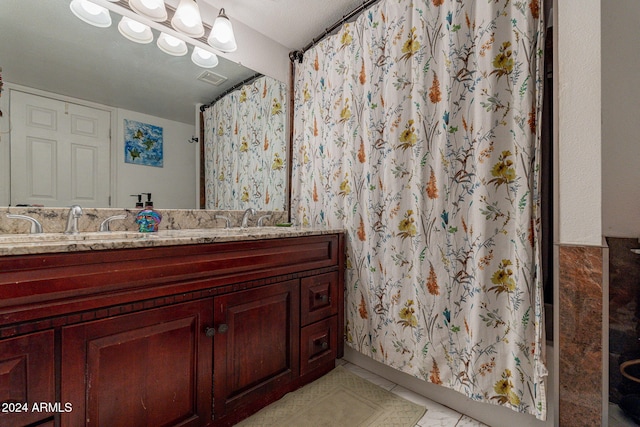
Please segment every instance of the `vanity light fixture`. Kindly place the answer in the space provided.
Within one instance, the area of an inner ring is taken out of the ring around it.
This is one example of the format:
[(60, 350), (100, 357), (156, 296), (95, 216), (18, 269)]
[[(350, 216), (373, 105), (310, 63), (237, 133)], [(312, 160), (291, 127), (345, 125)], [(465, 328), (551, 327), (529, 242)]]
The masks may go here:
[(118, 25), (118, 29), (121, 34), (128, 39), (134, 42), (138, 43), (145, 44), (149, 43), (153, 41), (153, 34), (149, 26), (143, 24), (130, 18), (123, 16)]
[[(212, 68), (218, 65), (218, 57), (210, 47), (222, 52), (234, 52), (237, 46), (231, 23), (222, 8), (209, 33), (206, 43), (202, 38), (206, 33), (196, 0), (180, 0), (177, 9), (165, 4), (165, 0), (70, 0), (70, 9), (80, 20), (95, 26), (105, 28), (112, 24), (110, 11), (122, 16), (118, 26), (119, 33), (133, 42), (144, 44), (153, 42), (154, 36), (153, 29), (159, 32), (157, 46), (165, 53), (175, 56), (182, 56), (188, 54), (190, 44), (193, 48), (191, 59), (194, 64), (203, 68)], [(169, 15), (173, 15), (170, 28), (167, 21)]]
[(232, 52), (236, 50), (237, 46), (231, 22), (227, 16), (226, 16), (224, 8), (221, 8), (218, 17), (216, 18), (208, 38), (207, 41), (209, 45), (224, 52)]
[(205, 32), (198, 6), (194, 0), (180, 0), (180, 2), (171, 21), (171, 24), (175, 30), (193, 38), (199, 38), (203, 36)]
[(198, 66), (204, 68), (212, 68), (218, 65), (218, 57), (214, 54), (199, 47), (195, 46), (191, 56), (191, 60)]
[(164, 52), (170, 55), (175, 56), (182, 56), (189, 52), (185, 42), (165, 33), (161, 33), (159, 37), (157, 42), (157, 46)]
[(146, 17), (151, 20), (158, 22), (163, 22), (167, 20), (168, 16), (164, 0), (129, 0), (129, 5), (133, 11), (141, 15)]
[(70, 4), (70, 8), (74, 15), (86, 23), (101, 28), (108, 28), (112, 23), (109, 11), (105, 8), (87, 0), (72, 0)]

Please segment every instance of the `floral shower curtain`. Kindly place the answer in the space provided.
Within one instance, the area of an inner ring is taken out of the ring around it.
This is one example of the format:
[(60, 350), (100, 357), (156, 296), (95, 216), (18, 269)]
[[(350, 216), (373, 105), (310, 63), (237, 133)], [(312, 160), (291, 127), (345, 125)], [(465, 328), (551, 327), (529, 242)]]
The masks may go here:
[(242, 87), (219, 100), (204, 112), (205, 146), (205, 167), (206, 209), (234, 210), (243, 210), (250, 207), (259, 207), (263, 210), (283, 210), (285, 203), (287, 176), (286, 170), (287, 150), (285, 130), (287, 93), (285, 84), (267, 76), (263, 76)]
[(344, 227), (347, 233), (346, 338), (349, 346), (381, 362), (422, 379), (457, 390), (472, 399), (500, 405), (544, 419), (546, 415), (542, 287), (539, 257), (539, 119), (542, 96), (542, 20), (538, 0), (516, 1), (383, 0), (305, 53), (295, 72), (292, 218), (300, 224)]

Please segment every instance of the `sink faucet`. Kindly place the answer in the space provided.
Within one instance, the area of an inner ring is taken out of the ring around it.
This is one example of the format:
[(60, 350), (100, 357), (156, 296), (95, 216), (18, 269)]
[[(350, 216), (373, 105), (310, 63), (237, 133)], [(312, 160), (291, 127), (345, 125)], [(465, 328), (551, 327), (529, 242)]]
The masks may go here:
[(66, 227), (64, 234), (78, 234), (78, 219), (82, 214), (82, 208), (78, 205), (72, 205), (69, 210)]
[(241, 224), (241, 228), (247, 228), (248, 226), (248, 220), (251, 215), (255, 215), (256, 213), (255, 209), (253, 208), (247, 208), (244, 213)]
[(34, 218), (29, 216), (17, 214), (6, 214), (7, 218), (26, 220), (30, 222), (31, 223), (30, 232), (32, 234), (42, 233), (43, 232), (42, 225)]
[(125, 214), (121, 214), (123, 215), (117, 215), (111, 216), (107, 218), (100, 224), (99, 229), (100, 232), (107, 232), (111, 231), (110, 228), (110, 224), (112, 221), (121, 219), (125, 219), (127, 215)]

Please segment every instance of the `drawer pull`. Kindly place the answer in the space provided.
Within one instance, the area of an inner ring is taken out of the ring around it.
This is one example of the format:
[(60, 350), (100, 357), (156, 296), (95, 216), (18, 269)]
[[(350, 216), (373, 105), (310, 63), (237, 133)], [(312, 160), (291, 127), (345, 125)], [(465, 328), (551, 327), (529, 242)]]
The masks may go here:
[(320, 341), (319, 339), (314, 341), (313, 345), (322, 349), (322, 350), (326, 350), (329, 346), (328, 342), (326, 340), (322, 341)]
[(317, 294), (316, 297), (316, 299), (320, 300), (322, 303), (326, 303), (330, 301), (328, 295), (324, 294)]

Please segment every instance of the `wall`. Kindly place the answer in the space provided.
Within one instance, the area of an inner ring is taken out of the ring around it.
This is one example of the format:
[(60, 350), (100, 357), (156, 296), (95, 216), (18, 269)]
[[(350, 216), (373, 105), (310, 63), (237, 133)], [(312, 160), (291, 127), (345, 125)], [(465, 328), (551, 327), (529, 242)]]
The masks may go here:
[(640, 150), (640, 121), (637, 116), (640, 111), (640, 85), (636, 82), (640, 68), (640, 51), (637, 47), (637, 42), (640, 35), (640, 3), (636, 0), (615, 0), (602, 8), (602, 28), (607, 28), (602, 34), (602, 74), (602, 137), (603, 143), (602, 162), (603, 196), (602, 211), (604, 236), (636, 238), (640, 237)]
[(558, 106), (556, 110), (560, 119), (555, 123), (558, 134), (556, 151), (558, 155), (557, 190), (558, 197), (556, 205), (559, 213), (556, 241), (565, 244), (600, 245), (602, 240), (601, 208), (602, 204), (601, 139), (600, 0), (560, 0), (553, 10), (558, 20), (557, 31), (557, 72), (553, 74), (557, 79)]
[(588, 426), (607, 425), (607, 369), (604, 361), (607, 333), (607, 302), (608, 250), (603, 242), (602, 207), (602, 171), (601, 78), (601, 0), (554, 0), (556, 39), (554, 43), (554, 79), (558, 96), (554, 106), (555, 150), (554, 180), (555, 190), (554, 305), (555, 364), (558, 368), (555, 387), (558, 393), (555, 425), (575, 425)]
[(8, 206), (10, 198), (9, 199), (10, 184), (10, 157), (9, 144), (10, 138), (9, 101), (8, 95), (9, 91), (5, 83), (4, 91), (0, 95), (0, 111), (2, 111), (2, 117), (0, 117), (0, 206)]
[[(199, 146), (188, 142), (192, 136), (196, 136), (194, 126), (181, 123), (122, 109), (117, 109), (116, 116), (116, 133), (112, 137), (112, 146), (115, 146), (116, 152), (112, 157), (116, 161), (114, 170), (116, 177), (115, 184), (112, 188), (112, 207), (135, 207), (135, 199), (129, 195), (145, 192), (151, 192), (155, 208), (190, 209), (196, 208), (196, 185), (197, 179), (196, 156)], [(163, 127), (164, 159), (162, 168), (124, 163), (124, 119), (133, 120), (158, 126)]]

